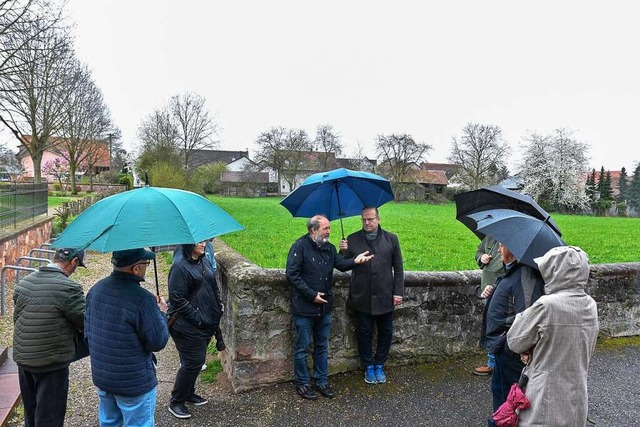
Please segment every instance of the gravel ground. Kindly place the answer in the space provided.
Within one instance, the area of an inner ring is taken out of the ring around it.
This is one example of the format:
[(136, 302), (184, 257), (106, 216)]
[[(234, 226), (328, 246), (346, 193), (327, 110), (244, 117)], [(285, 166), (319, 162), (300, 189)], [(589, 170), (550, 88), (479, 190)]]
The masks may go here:
[[(436, 364), (388, 367), (388, 384), (368, 385), (362, 381), (362, 371), (332, 376), (331, 380), (338, 396), (332, 400), (304, 401), (297, 396), (291, 382), (245, 393), (233, 394), (225, 374), (219, 375), (216, 384), (198, 384), (198, 392), (210, 399), (209, 404), (193, 408), (194, 417), (189, 420), (177, 420), (168, 413), (166, 406), (179, 360), (172, 340), (158, 355), (158, 376), (159, 380), (156, 426), (220, 426), (227, 425), (250, 426), (314, 426), (321, 425), (344, 426), (483, 426), (491, 409), (490, 378), (470, 375), (472, 368), (485, 360), (482, 356)], [(640, 408), (637, 404), (640, 394), (637, 374), (640, 370), (640, 340), (636, 339), (622, 345), (599, 345), (591, 365), (589, 380), (589, 415), (593, 426), (640, 426)], [(97, 396), (91, 379), (89, 358), (73, 363), (70, 369), (70, 388), (66, 426), (97, 426)], [(80, 269), (73, 277), (87, 289), (94, 283), (111, 272), (109, 254), (89, 253), (87, 270)], [(11, 345), (12, 326), (11, 322), (13, 285), (9, 284), (7, 291), (8, 315), (0, 318), (0, 344)], [(158, 256), (158, 263), (160, 292), (165, 296), (168, 267), (163, 256)], [(149, 269), (146, 288), (155, 293), (153, 269)], [(19, 413), (7, 426), (15, 427), (24, 425)]]

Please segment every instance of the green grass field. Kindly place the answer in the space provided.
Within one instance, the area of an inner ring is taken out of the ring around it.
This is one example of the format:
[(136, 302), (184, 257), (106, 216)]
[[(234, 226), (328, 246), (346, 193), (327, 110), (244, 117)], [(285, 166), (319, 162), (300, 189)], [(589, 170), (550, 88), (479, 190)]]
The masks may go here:
[[(474, 255), (479, 239), (455, 218), (455, 204), (436, 205), (412, 203), (398, 203), (390, 202), (380, 208), (381, 226), (398, 235), (403, 253), (406, 271), (451, 271), (476, 269)], [(211, 200), (236, 218), (246, 229), (242, 231), (222, 236), (222, 239), (253, 262), (266, 268), (281, 268), (285, 266), (288, 250), (295, 239), (306, 233), (306, 219), (293, 217), (279, 202), (280, 198), (254, 198), (250, 199), (209, 196)], [(592, 264), (640, 261), (640, 218), (620, 218), (562, 215), (552, 214), (563, 233), (563, 237), (567, 244), (579, 246), (588, 253)], [(361, 223), (357, 215), (343, 220), (345, 236), (361, 228)], [(337, 246), (341, 236), (340, 220), (332, 221), (331, 242)]]

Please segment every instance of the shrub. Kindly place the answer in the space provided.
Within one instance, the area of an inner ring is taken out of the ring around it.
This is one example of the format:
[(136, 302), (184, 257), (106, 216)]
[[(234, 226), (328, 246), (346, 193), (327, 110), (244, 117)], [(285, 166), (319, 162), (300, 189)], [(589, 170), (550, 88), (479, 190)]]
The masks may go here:
[(133, 177), (129, 174), (121, 173), (118, 178), (118, 183), (121, 184), (126, 185), (128, 191), (129, 190), (133, 187)]
[(62, 184), (57, 182), (55, 183), (53, 183), (52, 186), (53, 190), (58, 192), (62, 190)]
[(156, 187), (161, 187), (181, 189), (186, 189), (187, 185), (187, 180), (183, 170), (177, 169), (168, 163), (162, 162), (155, 162), (150, 168), (148, 172), (150, 184)]

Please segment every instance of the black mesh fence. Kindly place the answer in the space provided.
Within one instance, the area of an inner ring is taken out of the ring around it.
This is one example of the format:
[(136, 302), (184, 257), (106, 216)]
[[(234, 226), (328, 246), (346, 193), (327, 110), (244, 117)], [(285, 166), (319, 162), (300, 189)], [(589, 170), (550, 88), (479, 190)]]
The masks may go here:
[(26, 220), (31, 220), (40, 215), (47, 213), (48, 205), (47, 199), (48, 195), (47, 183), (17, 182), (0, 182), (0, 229), (16, 228), (17, 224)]

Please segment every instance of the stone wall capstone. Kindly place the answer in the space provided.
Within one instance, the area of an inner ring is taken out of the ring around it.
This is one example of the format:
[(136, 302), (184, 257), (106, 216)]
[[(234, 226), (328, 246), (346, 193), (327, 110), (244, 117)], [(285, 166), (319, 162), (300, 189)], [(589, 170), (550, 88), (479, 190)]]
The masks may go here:
[[(262, 269), (234, 251), (222, 241), (216, 240), (218, 279), (225, 308), (222, 325), (227, 351), (221, 353), (224, 368), (236, 392), (293, 380), (293, 328), (290, 312), (290, 292), (283, 269)], [(447, 358), (484, 353), (478, 346), (483, 306), (475, 291), (480, 281), (480, 271), (460, 271), (456, 272), (406, 272), (405, 277), (405, 296), (403, 304), (395, 310), (394, 335), (388, 363), (393, 365), (440, 361)], [(593, 265), (587, 292), (598, 302), (601, 337), (636, 335), (640, 334), (640, 263)], [(349, 273), (334, 272), (334, 302), (333, 321), (329, 347), (330, 375), (359, 368), (353, 314), (347, 304)]]

